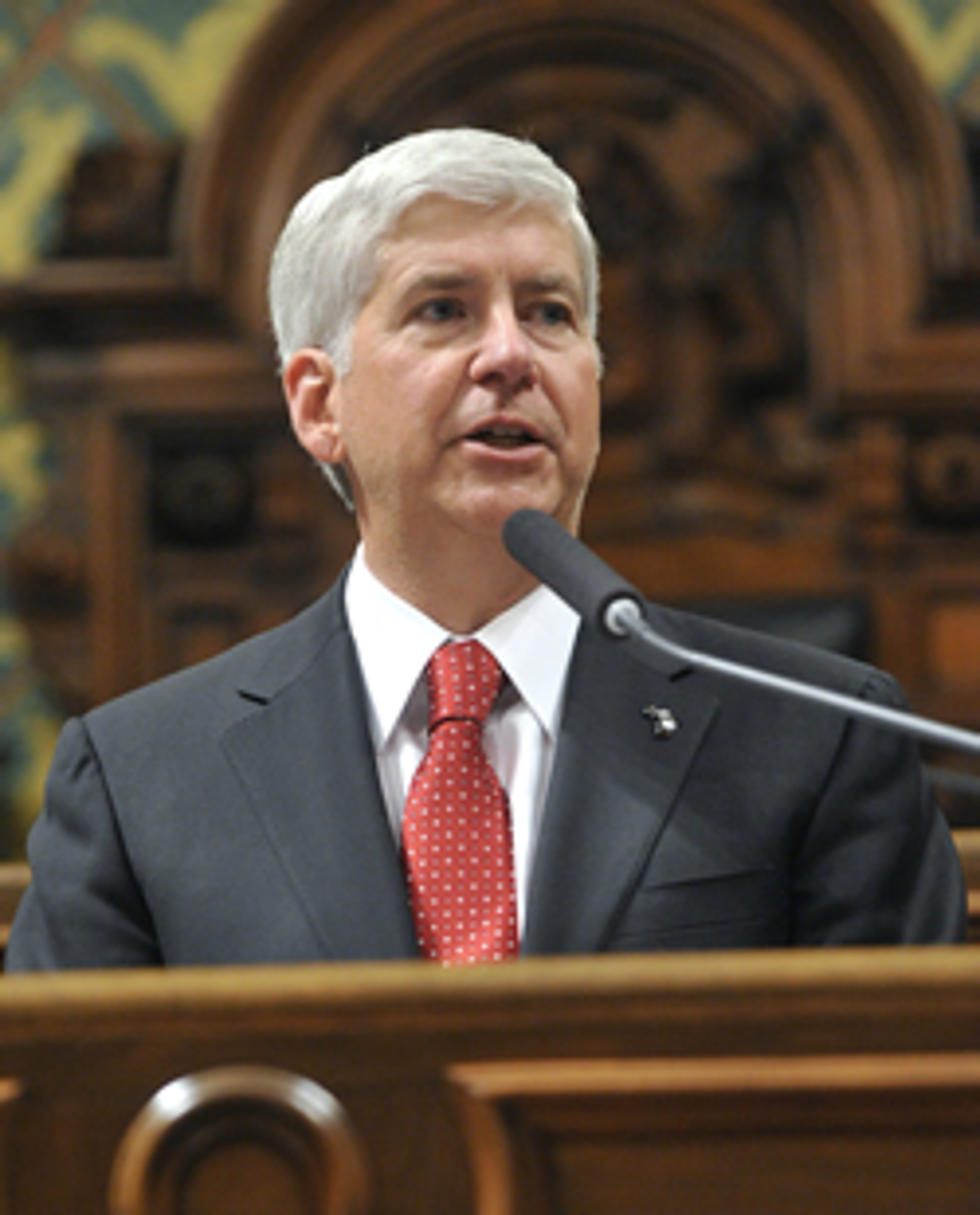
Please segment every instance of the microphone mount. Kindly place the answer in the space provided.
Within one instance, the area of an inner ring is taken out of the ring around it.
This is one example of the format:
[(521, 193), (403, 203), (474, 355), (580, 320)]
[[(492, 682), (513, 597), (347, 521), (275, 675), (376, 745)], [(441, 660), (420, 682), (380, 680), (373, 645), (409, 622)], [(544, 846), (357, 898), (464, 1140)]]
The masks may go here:
[(504, 527), (504, 543), (512, 556), (608, 638), (619, 640), (630, 638), (690, 666), (839, 711), (922, 740), (980, 756), (980, 733), (893, 708), (683, 646), (664, 637), (648, 622), (641, 594), (551, 517), (539, 511), (524, 508), (511, 515)]
[(929, 742), (980, 755), (980, 734), (918, 715), (854, 697), (828, 689), (682, 646), (667, 639), (651, 627), (633, 599), (624, 597), (611, 601), (606, 607), (602, 623), (603, 631), (617, 637), (635, 637), (648, 646), (697, 668), (746, 682), (769, 691), (791, 695), (888, 727)]

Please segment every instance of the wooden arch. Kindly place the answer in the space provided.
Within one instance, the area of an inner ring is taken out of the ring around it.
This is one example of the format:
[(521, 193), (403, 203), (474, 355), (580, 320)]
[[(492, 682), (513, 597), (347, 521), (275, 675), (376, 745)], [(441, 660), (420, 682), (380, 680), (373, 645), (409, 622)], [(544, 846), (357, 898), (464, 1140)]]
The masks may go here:
[[(268, 258), (284, 216), (304, 188), (380, 142), (422, 126), (473, 123), (536, 137), (579, 179), (603, 250), (604, 446), (584, 519), (585, 538), (628, 577), (657, 598), (711, 606), (752, 603), (745, 621), (858, 652), (899, 675), (918, 711), (980, 727), (980, 434), (980, 272), (971, 183), (955, 124), (871, 0), (366, 0), (285, 0), (253, 41), (199, 145), (185, 150), (166, 246), (132, 252), (93, 236), (81, 257), (56, 259), (20, 290), (32, 397), (62, 437), (65, 474), (48, 517), (18, 544), (9, 568), (41, 662), (70, 708), (79, 708), (194, 660), (293, 613), (337, 572), (353, 541), (352, 526), (288, 435), (271, 356), (264, 290)], [(128, 210), (138, 218), (149, 210), (134, 193)]]
[[(640, 2), (516, 0), (487, 4), (379, 0), (355, 6), (301, 0), (279, 8), (240, 66), (208, 137), (188, 166), (178, 231), (194, 282), (223, 297), (253, 333), (265, 330), (264, 278), (272, 243), (291, 203), (315, 178), (344, 166), (362, 149), (416, 127), (474, 121), (521, 131), (577, 149), (600, 182), (607, 174), (612, 147), (624, 144), (678, 190), (700, 191), (698, 206), (721, 215), (692, 215), (707, 240), (722, 237), (736, 183), (763, 191), (777, 175), (802, 230), (798, 287), (805, 292), (810, 395), (825, 405), (849, 394), (864, 396), (910, 375), (922, 347), (921, 321), (936, 283), (964, 267), (971, 246), (969, 188), (955, 128), (892, 31), (867, 0), (774, 3), (755, 0), (646, 0)], [(717, 178), (712, 185), (670, 160), (701, 157)], [(979, 366), (965, 343), (957, 353), (966, 359), (971, 389)]]
[(252, 1065), (212, 1068), (176, 1078), (157, 1091), (129, 1125), (116, 1154), (110, 1179), (109, 1204), (112, 1215), (180, 1215), (189, 1211), (206, 1211), (211, 1214), (276, 1211), (277, 1215), (365, 1215), (369, 1208), (367, 1173), (360, 1142), (341, 1103), (312, 1079), (273, 1068)]

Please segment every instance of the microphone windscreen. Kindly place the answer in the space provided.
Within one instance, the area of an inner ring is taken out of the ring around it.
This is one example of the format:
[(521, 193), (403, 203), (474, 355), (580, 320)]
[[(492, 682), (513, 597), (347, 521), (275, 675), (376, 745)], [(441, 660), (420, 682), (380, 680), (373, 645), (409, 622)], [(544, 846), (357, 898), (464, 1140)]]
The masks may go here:
[(629, 598), (643, 608), (643, 599), (639, 592), (549, 515), (535, 509), (523, 508), (513, 513), (504, 524), (503, 533), (504, 543), (511, 556), (549, 587), (593, 625), (609, 632), (605, 620), (606, 609), (612, 601)]

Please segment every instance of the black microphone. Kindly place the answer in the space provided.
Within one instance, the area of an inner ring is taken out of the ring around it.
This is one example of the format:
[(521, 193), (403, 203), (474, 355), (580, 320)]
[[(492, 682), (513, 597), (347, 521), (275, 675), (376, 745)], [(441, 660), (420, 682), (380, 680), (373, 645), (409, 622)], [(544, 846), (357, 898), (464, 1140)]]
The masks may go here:
[(553, 590), (584, 618), (598, 627), (609, 636), (623, 638), (629, 634), (607, 617), (610, 609), (624, 603), (632, 603), (642, 616), (644, 599), (640, 593), (548, 514), (525, 507), (515, 512), (506, 520), (503, 530), (504, 543), (512, 557)]
[(980, 734), (908, 712), (897, 710), (828, 689), (679, 645), (654, 630), (646, 619), (644, 601), (640, 593), (549, 515), (526, 507), (510, 515), (503, 528), (504, 543), (511, 556), (564, 600), (590, 624), (609, 638), (635, 637), (648, 646), (692, 666), (837, 710), (918, 738), (975, 754), (980, 754)]

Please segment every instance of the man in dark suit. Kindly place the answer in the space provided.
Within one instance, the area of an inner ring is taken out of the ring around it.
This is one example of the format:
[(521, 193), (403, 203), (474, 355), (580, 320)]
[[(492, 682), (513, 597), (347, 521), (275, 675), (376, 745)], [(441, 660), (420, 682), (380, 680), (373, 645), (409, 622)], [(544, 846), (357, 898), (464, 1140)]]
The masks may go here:
[[(356, 512), (361, 544), (340, 581), (295, 620), (207, 662), (101, 707), (66, 726), (50, 774), (46, 806), (29, 839), (33, 881), (18, 912), (7, 955), (9, 969), (418, 957), (418, 875), (402, 846), (403, 806), (427, 744), (427, 662), (449, 638), (475, 638), (505, 673), (484, 734), (485, 751), (506, 794), (508, 863), (521, 953), (952, 941), (964, 935), (963, 883), (949, 834), (934, 806), (913, 746), (896, 734), (602, 641), (507, 555), (501, 540), (502, 523), (520, 506), (541, 509), (575, 532), (599, 445), (596, 253), (572, 181), (532, 144), (467, 130), (414, 135), (362, 159), (345, 174), (316, 185), (295, 207), (274, 255), (269, 291), (293, 430)], [(651, 606), (655, 625), (681, 643), (893, 705), (902, 695), (888, 676), (842, 658)]]

